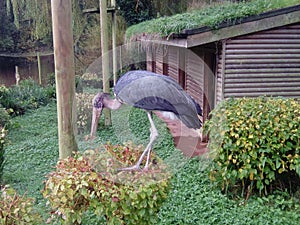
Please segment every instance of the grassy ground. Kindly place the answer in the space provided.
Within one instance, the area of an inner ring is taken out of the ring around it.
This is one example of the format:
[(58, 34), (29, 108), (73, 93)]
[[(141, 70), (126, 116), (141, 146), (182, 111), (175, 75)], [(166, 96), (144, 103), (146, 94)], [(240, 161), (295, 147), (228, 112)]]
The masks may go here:
[[(175, 224), (189, 225), (200, 224), (284, 224), (296, 225), (300, 222), (300, 204), (284, 193), (279, 193), (275, 196), (264, 198), (251, 197), (246, 203), (241, 199), (233, 200), (224, 195), (209, 181), (208, 175), (209, 163), (203, 159), (186, 159), (174, 146), (171, 137), (164, 124), (156, 119), (158, 125), (160, 136), (155, 146), (156, 153), (168, 162), (173, 169), (174, 173), (172, 184), (172, 190), (168, 199), (162, 207), (158, 215), (158, 224), (164, 225)], [(14, 127), (10, 132), (9, 136), (10, 142), (6, 149), (6, 163), (4, 169), (4, 182), (16, 188), (20, 194), (24, 193), (36, 199), (36, 207), (46, 220), (49, 210), (40, 192), (43, 188), (43, 182), (47, 174), (52, 170), (58, 159), (56, 106), (51, 104), (13, 120)], [(124, 108), (125, 111), (113, 112), (112, 118), (115, 125), (108, 128), (100, 126), (97, 139), (91, 142), (84, 141), (84, 136), (78, 136), (78, 143), (81, 151), (91, 148), (95, 148), (101, 144), (109, 141), (113, 143), (122, 142), (131, 139), (138, 143), (146, 143), (149, 133), (147, 118), (144, 112)], [(103, 224), (100, 219), (87, 214), (83, 224)]]

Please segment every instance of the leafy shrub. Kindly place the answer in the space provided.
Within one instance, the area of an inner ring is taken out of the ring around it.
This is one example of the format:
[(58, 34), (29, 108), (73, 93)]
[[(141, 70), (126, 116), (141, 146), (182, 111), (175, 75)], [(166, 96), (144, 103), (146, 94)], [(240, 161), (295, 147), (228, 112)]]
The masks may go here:
[(9, 126), (10, 121), (10, 117), (6, 110), (5, 109), (1, 107), (1, 104), (0, 107), (0, 180), (1, 182), (3, 172), (4, 160), (4, 155), (5, 151), (4, 147), (6, 136), (7, 130), (6, 132), (5, 127)]
[[(53, 209), (57, 215), (62, 215), (65, 221), (70, 221), (74, 223), (81, 223), (83, 213), (89, 209), (99, 216), (105, 216), (107, 224), (151, 224), (155, 223), (156, 215), (160, 206), (167, 195), (169, 187), (170, 175), (167, 171), (167, 169), (161, 162), (152, 164), (148, 171), (139, 171), (133, 172), (117, 171), (116, 169), (122, 167), (124, 162), (117, 161), (112, 150), (114, 148), (120, 149), (123, 154), (131, 154), (138, 150), (133, 144), (129, 144), (122, 147), (108, 144), (105, 149), (87, 151), (84, 155), (77, 154), (73, 157), (61, 161), (56, 165), (56, 170), (49, 175), (43, 193), (44, 197), (48, 199)], [(107, 151), (108, 147), (111, 150)]]
[(9, 94), (9, 89), (6, 87), (2, 85), (0, 87), (0, 106), (3, 107), (5, 106), (6, 99), (9, 97), (7, 97)]
[(284, 187), (287, 181), (291, 186), (297, 187), (295, 178), (299, 180), (300, 170), (300, 160), (299, 156), (300, 146), (300, 103), (292, 99), (259, 97), (261, 98), (251, 98), (231, 99), (221, 102), (211, 113), (212, 118), (205, 124), (204, 129), (209, 133), (210, 139), (209, 148), (214, 154), (214, 168), (211, 173), (211, 179), (221, 180), (223, 189), (227, 189), (237, 184), (241, 185), (243, 192), (247, 187), (248, 193), (253, 189), (257, 189), (261, 194), (264, 189), (265, 195), (279, 184)]
[(48, 97), (48, 98), (52, 99), (50, 98), (56, 99), (56, 88), (55, 77), (55, 73), (51, 73), (47, 74), (46, 86), (44, 87), (45, 89), (45, 91)]
[(0, 93), (1, 91), (2, 96), (0, 99), (0, 103), (3, 107), (7, 109), (11, 109), (12, 113), (16, 115), (24, 114), (26, 110), (39, 108), (37, 107), (48, 104), (52, 98), (52, 94), (49, 96), (50, 91), (39, 85), (32, 79), (22, 80), (19, 85), (14, 86), (8, 89), (1, 88)]
[(83, 92), (83, 88), (82, 79), (80, 76), (76, 76), (75, 79), (75, 84), (76, 92), (81, 93)]
[(77, 123), (78, 133), (81, 134), (85, 132), (90, 129), (92, 120), (92, 111), (93, 109), (92, 104), (92, 100), (94, 96), (93, 94), (83, 93), (76, 93), (77, 111)]
[[(47, 76), (46, 86), (46, 90), (48, 91), (50, 97), (52, 96), (54, 99), (56, 96), (56, 80), (55, 73), (49, 73)], [(82, 87), (82, 81), (80, 76), (76, 76), (75, 79), (75, 84), (76, 92), (82, 92), (83, 88)]]
[(6, 134), (6, 130), (0, 125), (0, 182), (2, 179), (3, 170), (4, 162), (4, 155), (5, 151), (4, 147)]
[(47, 82), (46, 80), (47, 86), (54, 86), (52, 87), (56, 86), (55, 77), (55, 73), (49, 73), (47, 76)]
[(102, 79), (98, 77), (98, 75), (94, 73), (87, 73), (83, 74), (81, 78), (82, 84), (83, 86), (93, 88), (100, 89), (98, 88), (103, 88), (102, 81)]
[(1, 104), (0, 107), (0, 127), (8, 127), (10, 124), (10, 118), (9, 114), (5, 108), (2, 108)]
[(34, 199), (28, 198), (23, 195), (24, 196), (19, 196), (14, 189), (7, 186), (3, 188), (2, 187), (0, 194), (0, 224), (4, 224), (23, 225), (28, 224), (37, 225), (41, 224), (42, 220), (39, 214), (35, 212), (33, 208), (34, 203)]

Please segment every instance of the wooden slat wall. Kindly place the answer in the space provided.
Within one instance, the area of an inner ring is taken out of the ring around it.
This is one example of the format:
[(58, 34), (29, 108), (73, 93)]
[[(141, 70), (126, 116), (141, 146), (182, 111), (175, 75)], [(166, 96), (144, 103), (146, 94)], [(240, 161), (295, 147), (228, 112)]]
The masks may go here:
[(156, 71), (155, 72), (159, 74), (163, 74), (164, 72), (164, 49), (162, 48), (157, 48), (155, 53), (156, 53), (155, 57), (156, 57), (155, 63), (156, 63), (155, 67)]
[[(223, 53), (219, 54), (219, 58), (217, 78), (218, 85), (217, 96), (217, 101), (221, 101), (222, 97), (226, 98), (231, 97), (241, 97), (245, 96), (252, 97), (256, 97), (261, 95), (272, 96), (280, 96), (298, 98), (300, 97), (300, 23), (292, 25), (239, 37), (227, 40), (223, 46)], [(222, 76), (222, 70), (224, 73), (224, 87), (221, 86)], [(220, 95), (220, 91), (223, 87), (223, 96)]]
[(190, 51), (188, 51), (186, 55), (186, 89), (187, 93), (191, 95), (194, 99), (202, 108), (203, 110), (203, 104), (204, 76), (204, 64), (203, 60), (199, 60), (199, 59), (200, 58)]
[(220, 47), (220, 51), (218, 55), (216, 66), (217, 66), (216, 71), (216, 85), (215, 104), (216, 104), (223, 100), (224, 96), (223, 95), (224, 89), (223, 91), (224, 84), (223, 86), (224, 80), (225, 62), (225, 54), (226, 42), (223, 42), (222, 47), (221, 49)]
[(147, 65), (147, 70), (150, 71), (155, 72), (155, 59), (153, 53), (149, 51), (148, 53), (147, 51), (146, 57), (147, 63), (146, 67)]
[(168, 50), (167, 61), (168, 67), (167, 69), (168, 75), (178, 82), (178, 77), (179, 59), (179, 52), (178, 48), (169, 46)]

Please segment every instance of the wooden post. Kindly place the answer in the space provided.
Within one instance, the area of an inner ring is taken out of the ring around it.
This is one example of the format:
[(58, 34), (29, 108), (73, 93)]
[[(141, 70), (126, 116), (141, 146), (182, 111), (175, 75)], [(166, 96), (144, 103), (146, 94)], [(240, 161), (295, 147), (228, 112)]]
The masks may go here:
[(18, 87), (20, 79), (20, 75), (18, 70), (18, 66), (15, 66), (15, 74), (16, 84)]
[(73, 48), (72, 16), (71, 11), (72, 7), (71, 4), (71, 0), (51, 0), (53, 35), (55, 69), (56, 81), (57, 103), (58, 125), (59, 151), (59, 159), (65, 158), (71, 155), (73, 151), (77, 151), (77, 145), (75, 137), (76, 119), (75, 82), (74, 53)]
[(112, 13), (112, 44), (113, 62), (113, 77), (114, 85), (116, 84), (117, 80), (117, 54), (116, 49), (117, 45), (116, 40), (116, 25), (117, 27), (116, 20), (116, 2), (115, 0), (111, 0), (111, 7), (113, 8)]
[[(100, 12), (101, 42), (102, 62), (102, 66), (103, 92), (108, 93), (110, 92), (109, 85), (110, 78), (109, 73), (109, 68), (108, 47), (108, 28), (107, 17), (108, 19), (107, 10), (107, 0), (99, 0)], [(105, 124), (106, 126), (111, 125), (111, 115), (110, 110), (106, 109), (102, 110), (104, 111)]]
[(37, 55), (38, 69), (39, 83), (41, 86), (42, 82), (41, 67), (40, 55), (39, 51), (38, 53), (37, 51)]

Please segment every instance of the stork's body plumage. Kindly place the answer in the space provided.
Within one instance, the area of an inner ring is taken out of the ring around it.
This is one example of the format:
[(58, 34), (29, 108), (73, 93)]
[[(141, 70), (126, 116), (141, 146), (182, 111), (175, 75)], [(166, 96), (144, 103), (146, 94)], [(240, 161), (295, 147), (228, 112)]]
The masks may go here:
[(118, 109), (122, 104), (126, 104), (146, 110), (151, 127), (150, 141), (136, 165), (125, 170), (138, 169), (145, 155), (148, 155), (145, 167), (146, 169), (148, 165), (152, 145), (158, 134), (151, 116), (151, 111), (164, 111), (174, 113), (178, 119), (180, 119), (188, 128), (198, 129), (202, 125), (198, 115), (202, 115), (202, 111), (200, 107), (182, 88), (176, 81), (166, 76), (146, 71), (136, 70), (138, 71), (130, 71), (124, 74), (118, 81), (114, 88), (115, 99), (111, 99), (108, 94), (98, 93), (93, 100), (93, 118), (91, 136), (95, 134), (99, 118), (103, 108)]

